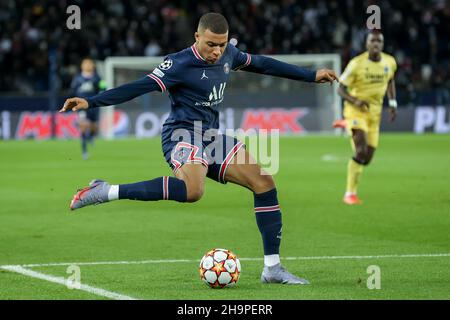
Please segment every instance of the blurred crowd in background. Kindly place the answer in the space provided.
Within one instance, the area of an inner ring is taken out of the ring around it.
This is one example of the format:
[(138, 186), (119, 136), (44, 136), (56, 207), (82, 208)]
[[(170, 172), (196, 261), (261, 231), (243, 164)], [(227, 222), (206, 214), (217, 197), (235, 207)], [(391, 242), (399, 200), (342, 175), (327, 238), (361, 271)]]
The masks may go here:
[[(83, 57), (89, 56), (97, 60), (102, 60), (109, 56), (159, 56), (183, 49), (194, 42), (193, 34), (200, 16), (209, 11), (220, 12), (227, 17), (230, 27), (230, 37), (237, 38), (239, 49), (255, 54), (339, 53), (342, 58), (343, 68), (353, 56), (365, 50), (366, 21), (369, 16), (365, 11), (370, 4), (380, 5), (382, 30), (385, 36), (385, 52), (394, 55), (399, 66), (396, 78), (400, 103), (405, 105), (430, 101), (436, 104), (450, 104), (450, 1), (441, 0), (429, 1), (402, 0), (396, 1), (324, 0), (299, 1), (289, 0), (276, 1), (250, 0), (191, 1), (187, 0), (172, 1), (156, 0), (139, 1), (135, 0), (75, 0), (71, 1), (59, 0), (51, 1), (1, 0), (0, 5), (0, 94), (36, 95), (49, 90), (49, 50), (56, 49), (62, 91), (68, 90), (73, 75), (79, 71), (79, 63)], [(67, 30), (67, 7), (73, 3), (81, 8), (81, 30)]]

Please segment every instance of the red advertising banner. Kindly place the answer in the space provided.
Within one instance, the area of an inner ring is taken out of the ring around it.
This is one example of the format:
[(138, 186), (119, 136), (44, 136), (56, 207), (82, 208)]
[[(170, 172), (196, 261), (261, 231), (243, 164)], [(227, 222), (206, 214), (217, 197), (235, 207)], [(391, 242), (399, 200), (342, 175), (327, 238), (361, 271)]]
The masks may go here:
[(290, 109), (274, 108), (272, 109), (247, 109), (243, 114), (241, 127), (244, 131), (250, 129), (266, 129), (264, 130), (278, 129), (281, 134), (286, 133), (300, 134), (306, 131), (304, 127), (300, 124), (299, 120), (305, 116), (309, 111), (305, 108), (296, 108)]
[[(15, 135), (16, 139), (34, 138), (35, 139), (46, 139), (51, 138), (51, 132), (52, 112), (37, 112), (22, 112), (19, 119)], [(77, 138), (80, 134), (77, 125), (78, 114), (74, 113), (63, 114), (57, 113), (55, 116), (55, 136), (58, 138)]]

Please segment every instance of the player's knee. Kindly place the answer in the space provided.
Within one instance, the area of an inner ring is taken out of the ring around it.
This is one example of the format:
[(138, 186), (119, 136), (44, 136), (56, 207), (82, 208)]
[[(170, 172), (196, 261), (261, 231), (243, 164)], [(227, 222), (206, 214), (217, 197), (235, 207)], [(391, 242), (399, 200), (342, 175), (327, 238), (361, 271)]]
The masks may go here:
[(82, 133), (86, 132), (89, 128), (89, 126), (84, 123), (80, 123), (79, 126), (79, 128)]
[(251, 188), (254, 193), (263, 193), (271, 190), (275, 188), (275, 183), (272, 176), (270, 175), (261, 175), (251, 183)]
[(355, 159), (356, 161), (361, 164), (365, 164), (364, 165), (368, 163), (368, 155), (366, 150), (362, 149), (358, 149), (356, 150)]
[(203, 195), (204, 191), (203, 187), (201, 186), (187, 186), (187, 202), (195, 202), (201, 199)]

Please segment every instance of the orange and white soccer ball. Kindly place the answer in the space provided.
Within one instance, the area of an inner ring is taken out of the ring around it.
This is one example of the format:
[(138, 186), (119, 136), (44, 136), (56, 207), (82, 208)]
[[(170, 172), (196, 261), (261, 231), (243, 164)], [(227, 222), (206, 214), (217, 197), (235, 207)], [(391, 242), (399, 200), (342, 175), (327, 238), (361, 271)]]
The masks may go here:
[(220, 288), (234, 286), (237, 282), (239, 278), (241, 270), (240, 262), (236, 255), (229, 250), (217, 248), (209, 251), (204, 255), (200, 262), (199, 271), (201, 280), (202, 280), (208, 285), (213, 288)]

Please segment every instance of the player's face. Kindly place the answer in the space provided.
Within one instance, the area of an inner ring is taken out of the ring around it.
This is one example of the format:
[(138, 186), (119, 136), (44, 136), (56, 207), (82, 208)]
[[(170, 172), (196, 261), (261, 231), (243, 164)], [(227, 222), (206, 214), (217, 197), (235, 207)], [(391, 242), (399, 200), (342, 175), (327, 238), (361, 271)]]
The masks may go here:
[(195, 33), (196, 43), (196, 47), (202, 57), (209, 63), (213, 64), (217, 62), (220, 58), (225, 50), (228, 40), (228, 32), (223, 34), (217, 34), (212, 32), (208, 29), (203, 31), (199, 31)]
[(82, 61), (81, 68), (82, 72), (90, 73), (94, 72), (94, 68), (95, 68), (94, 62), (90, 59), (85, 59)]
[(384, 36), (381, 34), (369, 34), (367, 40), (366, 45), (368, 50), (370, 54), (376, 54), (380, 53), (383, 49), (384, 45)]

